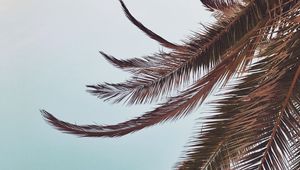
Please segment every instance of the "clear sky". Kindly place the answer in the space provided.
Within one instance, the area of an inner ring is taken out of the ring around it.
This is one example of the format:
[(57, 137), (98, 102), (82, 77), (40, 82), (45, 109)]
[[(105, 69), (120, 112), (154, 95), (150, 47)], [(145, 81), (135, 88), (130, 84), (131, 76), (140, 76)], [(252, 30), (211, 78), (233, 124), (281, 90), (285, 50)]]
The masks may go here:
[[(136, 57), (150, 54), (162, 49), (157, 43), (147, 37), (126, 19), (117, 0), (0, 0), (0, 83), (0, 122), (0, 170), (163, 170), (170, 169), (182, 154), (195, 126), (195, 120), (199, 115), (201, 108), (185, 119), (152, 127), (124, 137), (111, 139), (105, 138), (81, 138), (56, 131), (45, 122), (39, 113), (39, 109), (45, 109), (61, 119), (79, 124), (88, 124), (92, 123), (105, 124), (117, 123), (134, 117), (152, 109), (153, 105), (127, 107), (121, 104), (114, 105), (104, 102), (85, 92), (85, 85), (106, 82), (119, 82), (130, 76), (106, 63), (97, 51), (101, 50), (120, 58)], [(134, 16), (150, 28), (172, 42), (179, 43), (194, 31), (200, 30), (199, 22), (206, 23), (211, 19), (198, 0), (124, 0)]]

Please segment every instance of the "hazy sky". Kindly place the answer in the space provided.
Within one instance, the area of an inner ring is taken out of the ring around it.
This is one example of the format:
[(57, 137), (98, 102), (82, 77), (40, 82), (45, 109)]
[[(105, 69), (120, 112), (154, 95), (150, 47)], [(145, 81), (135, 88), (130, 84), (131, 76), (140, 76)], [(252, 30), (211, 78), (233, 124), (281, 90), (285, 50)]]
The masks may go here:
[[(0, 114), (1, 118), (0, 131), (0, 170), (163, 170), (170, 169), (179, 159), (189, 138), (193, 133), (193, 127), (201, 109), (185, 119), (149, 128), (121, 138), (110, 139), (106, 138), (81, 138), (56, 131), (45, 122), (39, 113), (39, 109), (45, 109), (55, 114), (58, 118), (78, 124), (112, 124), (132, 118), (146, 111), (151, 110), (153, 106), (138, 106), (128, 107), (121, 104), (114, 105), (106, 103), (85, 92), (85, 85), (106, 82), (120, 82), (129, 76), (119, 70), (112, 67), (97, 52), (101, 50), (120, 58), (137, 57), (153, 53), (163, 48), (147, 37), (126, 19), (117, 0), (10, 0), (0, 0), (0, 48), (1, 52), (0, 73)], [(199, 22), (206, 23), (211, 19), (198, 0), (126, 0), (125, 2), (133, 15), (150, 28), (170, 41), (179, 43), (194, 31), (200, 30)]]

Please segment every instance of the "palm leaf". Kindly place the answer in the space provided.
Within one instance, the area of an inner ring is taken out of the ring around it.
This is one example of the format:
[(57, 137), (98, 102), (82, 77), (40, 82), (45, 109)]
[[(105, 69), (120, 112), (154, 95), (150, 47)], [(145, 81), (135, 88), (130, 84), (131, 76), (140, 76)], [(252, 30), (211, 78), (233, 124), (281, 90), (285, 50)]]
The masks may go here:
[(163, 46), (168, 48), (180, 51), (180, 50), (184, 50), (184, 48), (177, 45), (168, 41), (163, 38), (146, 27), (140, 22), (135, 18), (132, 15), (128, 9), (125, 4), (122, 0), (119, 0), (119, 2), (120, 2), (124, 12), (127, 18), (136, 26), (147, 35), (152, 39), (157, 41), (158, 42)]

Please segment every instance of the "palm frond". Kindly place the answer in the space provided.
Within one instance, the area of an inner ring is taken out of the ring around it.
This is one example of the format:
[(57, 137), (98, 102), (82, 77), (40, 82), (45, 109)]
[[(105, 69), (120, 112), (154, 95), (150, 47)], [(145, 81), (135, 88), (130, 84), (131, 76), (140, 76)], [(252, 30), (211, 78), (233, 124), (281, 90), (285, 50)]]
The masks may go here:
[(157, 41), (158, 42), (163, 46), (167, 48), (168, 48), (180, 51), (184, 50), (184, 48), (180, 46), (175, 44), (168, 41), (163, 38), (146, 27), (140, 22), (132, 16), (132, 15), (128, 9), (125, 4), (122, 0), (119, 0), (119, 2), (120, 2), (124, 12), (125, 13), (127, 18), (137, 27), (142, 31), (148, 36), (152, 39)]

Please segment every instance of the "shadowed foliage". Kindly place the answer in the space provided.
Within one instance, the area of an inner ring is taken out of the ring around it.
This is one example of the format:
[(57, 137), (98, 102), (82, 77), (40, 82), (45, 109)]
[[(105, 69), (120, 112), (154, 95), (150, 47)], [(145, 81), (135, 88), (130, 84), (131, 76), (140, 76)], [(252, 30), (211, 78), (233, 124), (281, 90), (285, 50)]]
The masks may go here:
[(204, 169), (202, 170), (234, 169), (283, 170), (287, 169), (296, 170), (300, 169), (300, 41), (300, 0), (201, 0), (205, 7), (212, 12), (217, 21), (213, 24), (203, 26), (203, 30), (195, 33), (179, 45), (168, 41), (146, 27), (133, 16), (123, 2), (120, 0), (121, 5), (128, 19), (139, 29), (152, 39), (169, 49), (169, 53), (161, 51), (155, 54), (140, 58), (118, 59), (101, 51), (100, 52), (107, 61), (118, 68), (131, 73), (132, 77), (127, 81), (115, 84), (111, 83), (88, 85), (88, 92), (106, 101), (111, 101), (115, 103), (124, 102), (128, 104), (141, 104), (157, 102), (161, 100), (165, 101), (158, 104), (156, 108), (136, 118), (114, 125), (76, 125), (58, 119), (45, 110), (41, 111), (46, 121), (59, 130), (68, 133), (84, 137), (119, 137), (159, 123), (176, 120), (189, 114), (202, 104), (206, 98), (218, 89), (219, 93), (214, 95), (222, 95), (221, 99), (217, 99), (210, 104), (215, 107), (209, 116), (200, 116), (201, 126), (195, 134), (184, 155), (173, 169), (185, 170)]

